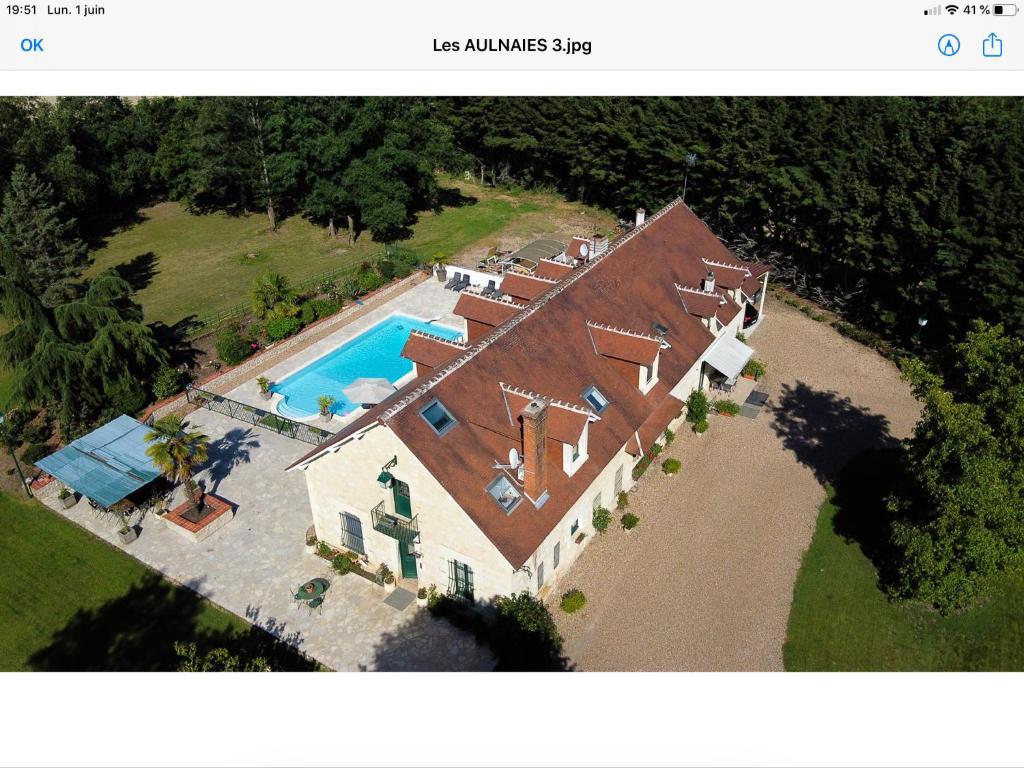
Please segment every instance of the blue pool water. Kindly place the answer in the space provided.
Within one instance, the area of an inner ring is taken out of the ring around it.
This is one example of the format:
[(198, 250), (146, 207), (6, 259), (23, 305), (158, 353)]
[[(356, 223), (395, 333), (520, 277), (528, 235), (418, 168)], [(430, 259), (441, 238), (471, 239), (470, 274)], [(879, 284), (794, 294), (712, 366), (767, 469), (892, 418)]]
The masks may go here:
[(393, 383), (413, 370), (413, 363), (399, 355), (411, 331), (417, 330), (450, 339), (458, 339), (462, 333), (448, 327), (429, 323), (404, 315), (394, 315), (374, 326), (330, 353), (302, 368), (271, 387), (271, 391), (283, 395), (283, 401), (278, 404), (278, 411), (286, 417), (303, 418), (319, 413), (318, 398), (326, 393), (336, 399), (331, 412), (342, 415), (360, 406), (347, 400), (342, 390), (358, 378), (385, 378)]

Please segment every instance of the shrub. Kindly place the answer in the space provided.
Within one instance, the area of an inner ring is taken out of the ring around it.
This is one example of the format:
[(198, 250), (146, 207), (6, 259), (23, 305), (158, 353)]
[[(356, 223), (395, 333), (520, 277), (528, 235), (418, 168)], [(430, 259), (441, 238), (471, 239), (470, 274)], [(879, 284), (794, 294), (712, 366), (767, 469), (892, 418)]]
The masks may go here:
[(687, 418), (691, 423), (696, 424), (706, 419), (710, 408), (709, 402), (707, 397), (702, 390), (693, 390), (687, 399)]
[(394, 262), (389, 259), (382, 259), (377, 262), (377, 270), (383, 282), (388, 282), (395, 278), (396, 271), (396, 266)]
[(675, 434), (670, 428), (666, 428), (663, 433), (664, 442), (666, 447), (670, 446), (674, 439)]
[(754, 358), (751, 358), (744, 367), (742, 371), (742, 375), (752, 377), (756, 380), (761, 378), (766, 373), (766, 366), (760, 361)]
[(310, 324), (316, 320), (316, 311), (311, 301), (305, 301), (300, 306), (299, 319), (303, 326)]
[(340, 290), (342, 296), (346, 299), (353, 301), (361, 295), (360, 283), (355, 278), (350, 278), (343, 283)]
[(316, 299), (309, 302), (313, 308), (316, 319), (321, 319), (332, 315), (336, 313), (342, 308), (342, 304), (339, 300), (329, 299)]
[(361, 295), (375, 291), (383, 285), (384, 281), (376, 271), (361, 271), (358, 276), (358, 284)]
[(639, 518), (635, 514), (627, 513), (621, 516), (620, 522), (624, 530), (631, 530), (636, 527), (639, 522)]
[(594, 510), (592, 520), (595, 530), (600, 533), (605, 533), (611, 521), (611, 514), (609, 510), (603, 507), (600, 507)]
[(266, 326), (266, 331), (269, 338), (275, 341), (283, 339), (297, 332), (301, 326), (301, 321), (296, 317), (277, 317), (267, 321)]
[(651, 453), (647, 453), (637, 462), (632, 471), (632, 476), (634, 480), (638, 480), (646, 471), (652, 461), (653, 461), (654, 457)]
[(663, 448), (660, 444), (654, 443), (649, 450), (649, 455), (653, 461), (658, 455), (662, 452)]
[(628, 499), (628, 495), (626, 491), (620, 491), (617, 496), (617, 509), (621, 510), (627, 508), (629, 503)]
[(566, 662), (562, 654), (562, 639), (546, 605), (525, 592), (512, 596), (499, 596), (495, 601), (495, 619), (490, 632), (490, 644), (498, 660), (498, 669), (506, 671), (540, 671), (565, 669)]
[(326, 543), (321, 541), (317, 545), (317, 553), (322, 557), (329, 559), (333, 559), (334, 554), (332, 548)]
[(409, 276), (415, 268), (416, 262), (409, 263), (408, 261), (397, 261), (394, 266), (395, 266), (394, 278), (398, 279), (402, 279)]
[(693, 425), (693, 431), (699, 434), (701, 434), (707, 430), (709, 426), (707, 419), (703, 419)]
[(177, 369), (168, 366), (161, 369), (153, 380), (153, 391), (155, 396), (159, 399), (164, 399), (180, 392), (182, 388), (182, 375)]
[(662, 471), (667, 475), (673, 475), (679, 472), (681, 465), (679, 460), (670, 458), (662, 462)]
[(22, 460), (28, 464), (35, 464), (35, 462), (49, 455), (54, 451), (53, 447), (46, 443), (34, 443), (29, 445), (22, 451), (21, 456)]
[(571, 614), (580, 610), (586, 605), (586, 598), (583, 592), (577, 589), (573, 589), (563, 594), (560, 606), (563, 612)]
[(733, 401), (725, 399), (714, 401), (712, 405), (715, 411), (720, 414), (737, 415), (740, 411), (740, 406)]
[(382, 563), (379, 567), (376, 572), (377, 579), (382, 583), (387, 584), (392, 584), (396, 581), (393, 573), (387, 565)]
[(341, 575), (345, 575), (357, 569), (357, 562), (358, 557), (355, 553), (346, 551), (338, 554), (331, 560), (332, 568)]
[(248, 340), (243, 337), (240, 327), (236, 324), (229, 324), (220, 330), (215, 339), (215, 348), (218, 356), (224, 364), (233, 366), (240, 363), (252, 354), (252, 348)]
[(741, 342), (746, 342), (747, 338), (745, 334), (741, 332), (737, 332), (736, 337), (737, 340)]

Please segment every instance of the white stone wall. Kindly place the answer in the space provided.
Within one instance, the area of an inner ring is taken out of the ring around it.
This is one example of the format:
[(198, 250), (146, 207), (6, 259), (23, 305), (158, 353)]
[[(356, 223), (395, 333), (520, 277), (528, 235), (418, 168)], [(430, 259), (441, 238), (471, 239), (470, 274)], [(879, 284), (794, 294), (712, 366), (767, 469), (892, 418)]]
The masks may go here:
[(348, 512), (361, 520), (367, 557), (374, 564), (383, 562), (397, 574), (401, 573), (397, 540), (373, 530), (370, 510), (383, 499), (387, 513), (394, 514), (393, 491), (379, 487), (377, 479), (382, 467), (393, 457), (398, 457), (398, 464), (390, 470), (394, 477), (409, 485), (412, 511), (420, 531), (420, 540), (416, 547), (419, 585), (435, 584), (442, 593), (448, 589), (450, 560), (457, 560), (472, 567), (476, 597), (485, 599), (496, 594), (508, 594), (528, 587), (525, 574), (515, 574), (512, 567), (430, 473), (388, 427), (376, 426), (362, 436), (311, 463), (305, 470), (314, 520), (318, 538), (335, 546), (341, 546), (340, 512)]

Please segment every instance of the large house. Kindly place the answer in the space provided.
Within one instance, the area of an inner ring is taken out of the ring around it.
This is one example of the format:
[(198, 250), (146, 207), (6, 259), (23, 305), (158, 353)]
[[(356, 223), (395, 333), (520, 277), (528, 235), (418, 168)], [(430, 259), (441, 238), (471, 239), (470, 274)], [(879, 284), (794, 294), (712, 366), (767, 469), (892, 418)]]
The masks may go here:
[(416, 363), (416, 377), (289, 468), (305, 473), (317, 536), (323, 541), (361, 553), (371, 563), (385, 563), (398, 575), (471, 600), (523, 591), (537, 594), (565, 571), (593, 536), (592, 512), (599, 507), (614, 508), (617, 494), (631, 485), (633, 466), (681, 417), (687, 395), (716, 378), (734, 378), (753, 351), (735, 336), (762, 318), (769, 268), (737, 259), (682, 202), (677, 200), (647, 219), (639, 210), (635, 228), (600, 250), (577, 238), (558, 257), (540, 260), (532, 274), (504, 277), (499, 299), (478, 290), (461, 295), (456, 311), (467, 322), (464, 344), (419, 333), (411, 335), (402, 354)]

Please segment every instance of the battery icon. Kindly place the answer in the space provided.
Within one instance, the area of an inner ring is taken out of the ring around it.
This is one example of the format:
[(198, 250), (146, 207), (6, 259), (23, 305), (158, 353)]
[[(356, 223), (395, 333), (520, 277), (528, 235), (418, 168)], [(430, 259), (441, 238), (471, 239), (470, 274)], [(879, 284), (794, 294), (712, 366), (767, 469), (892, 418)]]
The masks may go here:
[(1018, 12), (1018, 6), (1014, 4), (996, 4), (992, 6), (992, 13), (996, 16), (1015, 16)]

